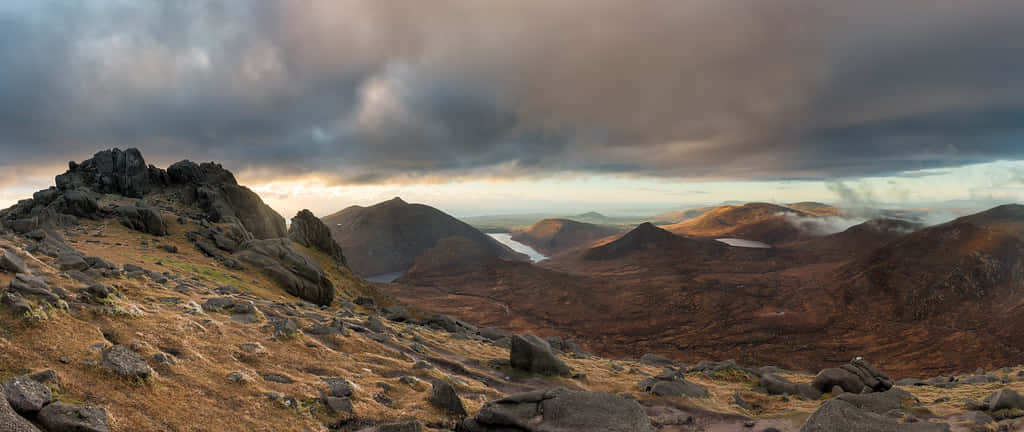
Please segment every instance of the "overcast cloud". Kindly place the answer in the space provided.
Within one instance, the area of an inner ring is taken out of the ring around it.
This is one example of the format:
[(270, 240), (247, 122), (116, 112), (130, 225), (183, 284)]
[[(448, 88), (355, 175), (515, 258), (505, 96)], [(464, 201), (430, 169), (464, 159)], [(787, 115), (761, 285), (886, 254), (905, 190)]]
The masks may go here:
[(563, 172), (742, 180), (853, 178), (1024, 157), (1024, 3), (1013, 0), (861, 0), (840, 2), (765, 0), (394, 1), (64, 1), (21, 0), (0, 4), (0, 132), (0, 168), (82, 158), (107, 147), (140, 147), (148, 158), (215, 160), (280, 177), (315, 172), (336, 182), (370, 183), (422, 176), (540, 176)]

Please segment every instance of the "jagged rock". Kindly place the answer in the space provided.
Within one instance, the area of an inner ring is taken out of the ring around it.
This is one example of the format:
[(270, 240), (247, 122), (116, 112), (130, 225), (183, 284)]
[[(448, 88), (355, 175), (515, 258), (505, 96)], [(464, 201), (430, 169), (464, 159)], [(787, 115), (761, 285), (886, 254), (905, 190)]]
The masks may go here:
[(42, 299), (52, 304), (56, 304), (60, 300), (57, 295), (50, 291), (50, 286), (42, 280), (33, 276), (23, 273), (18, 273), (10, 284), (10, 290), (19, 294), (29, 296), (34, 296)]
[(279, 283), (290, 293), (303, 299), (319, 305), (329, 305), (334, 298), (334, 291), (333, 284), (316, 262), (302, 254), (292, 247), (288, 239), (274, 239), (272, 240), (255, 240), (249, 243), (247, 249), (239, 254), (239, 258), (260, 269), (273, 279)]
[(893, 387), (893, 382), (889, 377), (875, 368), (862, 358), (857, 357), (848, 364), (838, 368), (832, 368), (821, 370), (811, 383), (818, 391), (824, 393), (831, 391), (833, 386), (840, 386), (845, 392), (861, 393), (866, 389), (870, 391), (885, 391)]
[(76, 432), (110, 432), (106, 411), (102, 408), (84, 407), (78, 407), (62, 402), (55, 402), (41, 409), (38, 415), (39, 423), (49, 431)]
[(213, 222), (229, 222), (237, 220), (258, 239), (270, 239), (286, 237), (287, 233), (284, 218), (264, 203), (259, 196), (247, 188), (233, 183), (209, 183), (196, 187), (196, 194), (199, 206)]
[(52, 401), (52, 392), (48, 386), (27, 376), (16, 376), (3, 381), (0, 385), (6, 395), (7, 401), (14, 410), (22, 415), (32, 415), (36, 413)]
[(526, 431), (592, 431), (615, 432), (653, 432), (654, 428), (641, 407), (636, 401), (606, 393), (578, 391), (560, 388), (513, 395), (496, 401), (487, 402), (477, 415), (466, 419), (455, 428), (458, 432)]
[(456, 415), (463, 418), (467, 413), (460, 398), (450, 383), (444, 380), (434, 380), (432, 383), (432, 389), (428, 398), (429, 403), (438, 408)]
[(294, 242), (320, 251), (332, 257), (339, 263), (344, 265), (346, 261), (341, 248), (335, 240), (330, 230), (321, 220), (317, 218), (308, 210), (301, 210), (296, 216), (292, 218), (288, 233), (288, 237)]
[(125, 226), (134, 230), (157, 236), (165, 236), (169, 233), (167, 224), (164, 221), (159, 211), (151, 208), (135, 205), (137, 206), (120, 206), (117, 211), (119, 217), (119, 221)]
[(926, 422), (908, 423), (901, 423), (896, 420), (869, 411), (863, 410), (846, 401), (838, 399), (832, 399), (821, 405), (807, 420), (799, 432), (949, 432), (949, 426)]
[(1004, 388), (991, 395), (986, 399), (989, 406), (988, 410), (993, 412), (1008, 409), (1024, 410), (1024, 397), (1012, 390)]
[(77, 270), (82, 271), (89, 268), (88, 264), (80, 254), (63, 254), (52, 264), (60, 270)]
[(101, 365), (109, 370), (122, 377), (134, 379), (145, 379), (152, 375), (153, 371), (143, 358), (138, 354), (125, 345), (115, 345), (102, 351)]
[(0, 271), (11, 273), (28, 273), (28, 269), (21, 258), (11, 251), (0, 250)]
[(565, 375), (569, 373), (569, 367), (552, 353), (550, 346), (547, 342), (534, 335), (518, 335), (511, 337), (510, 360), (512, 367), (536, 373), (554, 375)]
[(9, 432), (40, 432), (40, 430), (25, 419), (16, 413), (8, 403), (7, 398), (2, 388), (0, 388), (0, 431)]

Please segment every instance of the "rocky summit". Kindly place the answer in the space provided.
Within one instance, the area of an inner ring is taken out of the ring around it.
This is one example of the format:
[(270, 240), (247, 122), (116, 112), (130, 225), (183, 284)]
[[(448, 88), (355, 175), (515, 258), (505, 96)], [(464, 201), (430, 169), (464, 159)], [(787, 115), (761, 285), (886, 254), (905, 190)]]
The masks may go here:
[[(140, 151), (111, 149), (70, 167), (54, 184), (0, 214), (0, 431), (90, 432), (271, 430), (275, 431), (648, 432), (707, 431), (997, 431), (1024, 428), (1024, 368), (1016, 366), (911, 378), (841, 350), (820, 361), (828, 366), (812, 372), (713, 358), (688, 363), (667, 351), (615, 358), (592, 352), (567, 333), (521, 331), (524, 315), (500, 308), (486, 324), (439, 313), (381, 292), (381, 285), (365, 281), (348, 267), (348, 255), (328, 226), (309, 211), (299, 211), (286, 231), (283, 218), (218, 164), (181, 161), (164, 170), (146, 164)], [(415, 257), (410, 275), (442, 273), (505, 278), (497, 269), (529, 270), (529, 280), (576, 284), (579, 277), (536, 268), (520, 259), (502, 259), (492, 243), (476, 243), (474, 235), (442, 238)], [(567, 257), (606, 266), (623, 259), (656, 258), (660, 249), (694, 260), (712, 260), (731, 253), (722, 244), (684, 237), (644, 224), (588, 256)], [(850, 266), (878, 266), (897, 257), (877, 254), (850, 261)], [(994, 275), (1013, 262), (1012, 257), (989, 266)], [(548, 303), (560, 305), (556, 291), (547, 291)], [(974, 238), (980, 234), (960, 226), (959, 234)], [(995, 276), (972, 272), (978, 282)], [(1015, 251), (1012, 241), (999, 251)]]

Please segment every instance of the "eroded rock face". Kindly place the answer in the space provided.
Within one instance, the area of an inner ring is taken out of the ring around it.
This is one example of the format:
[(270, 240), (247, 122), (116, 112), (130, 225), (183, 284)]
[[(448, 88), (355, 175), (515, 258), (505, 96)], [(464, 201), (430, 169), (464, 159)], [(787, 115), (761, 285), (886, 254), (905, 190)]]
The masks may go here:
[(304, 246), (319, 250), (334, 258), (341, 264), (345, 264), (345, 259), (341, 248), (335, 240), (329, 228), (309, 210), (301, 210), (296, 216), (292, 218), (291, 225), (288, 232), (288, 237), (294, 242)]
[(649, 419), (637, 402), (606, 393), (569, 390), (562, 388), (513, 395), (484, 405), (478, 414), (465, 420), (457, 426), (456, 430), (460, 432), (486, 432), (500, 430), (638, 432), (651, 432), (655, 431)]
[(319, 305), (329, 305), (334, 298), (334, 288), (332, 283), (317, 263), (299, 252), (293, 247), (288, 239), (272, 239), (270, 240), (255, 240), (247, 244), (247, 249), (238, 254), (239, 258), (264, 272), (280, 284), (290, 293), (303, 299)]

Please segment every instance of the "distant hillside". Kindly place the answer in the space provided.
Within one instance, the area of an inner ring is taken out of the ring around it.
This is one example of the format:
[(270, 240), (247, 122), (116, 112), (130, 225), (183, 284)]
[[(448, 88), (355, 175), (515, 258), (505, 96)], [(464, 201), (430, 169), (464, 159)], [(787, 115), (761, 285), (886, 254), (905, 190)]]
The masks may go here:
[(719, 242), (696, 240), (682, 237), (648, 223), (644, 223), (617, 239), (589, 250), (583, 255), (586, 260), (601, 260), (617, 258), (621, 258), (634, 253), (653, 253), (661, 255), (668, 255), (681, 251), (697, 254), (724, 250), (728, 247)]
[(652, 221), (668, 223), (672, 224), (681, 222), (687, 220), (696, 218), (714, 209), (716, 207), (702, 207), (700, 208), (696, 208), (678, 211), (667, 212), (656, 215), (652, 217)]
[(566, 219), (545, 219), (538, 222), (527, 229), (516, 233), (512, 236), (513, 240), (526, 244), (547, 255), (552, 255), (585, 245), (606, 237), (618, 234), (622, 231), (615, 227), (587, 223)]
[(398, 197), (369, 207), (353, 206), (323, 218), (324, 223), (328, 226), (345, 253), (348, 264), (358, 275), (367, 276), (404, 271), (412, 267), (417, 256), (434, 247), (442, 239), (450, 237), (463, 237), (482, 249), (502, 259), (515, 260), (527, 260), (526, 256), (515, 252), (469, 225), (435, 208), (420, 204), (409, 204)]
[(808, 213), (819, 216), (834, 215), (838, 215), (843, 213), (842, 210), (837, 207), (831, 205), (818, 202), (799, 202), (795, 203), (787, 204), (787, 207)]
[(793, 224), (785, 217), (813, 217), (814, 215), (792, 208), (766, 203), (748, 203), (743, 205), (735, 206), (731, 205), (716, 207), (697, 218), (663, 227), (667, 230), (677, 234), (707, 237), (733, 237), (775, 244), (796, 240), (807, 235)]

